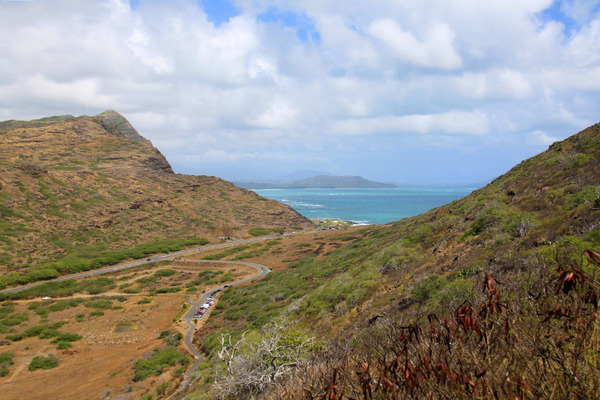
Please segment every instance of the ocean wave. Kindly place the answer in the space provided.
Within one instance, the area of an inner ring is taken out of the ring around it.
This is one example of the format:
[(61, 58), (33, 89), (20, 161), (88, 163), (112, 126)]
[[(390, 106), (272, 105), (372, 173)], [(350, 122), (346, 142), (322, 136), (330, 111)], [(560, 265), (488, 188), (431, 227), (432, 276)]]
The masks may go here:
[(280, 201), (292, 207), (314, 208), (324, 208), (325, 206), (320, 204), (316, 204), (299, 201), (287, 200), (288, 199), (283, 199)]

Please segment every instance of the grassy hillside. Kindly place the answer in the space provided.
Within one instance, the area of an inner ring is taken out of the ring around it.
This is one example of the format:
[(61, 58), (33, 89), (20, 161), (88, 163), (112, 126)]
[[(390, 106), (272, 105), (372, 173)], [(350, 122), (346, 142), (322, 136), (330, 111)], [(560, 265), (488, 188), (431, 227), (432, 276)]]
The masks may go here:
[[(413, 218), (359, 231), (338, 239), (350, 244), (323, 257), (311, 256), (265, 278), (259, 284), (224, 294), (223, 313), (207, 322), (206, 334), (197, 340), (212, 357), (207, 370), (213, 369), (220, 393), (233, 397), (261, 395), (266, 398), (426, 398), (555, 398), (578, 397), (599, 388), (600, 378), (597, 372), (599, 335), (596, 331), (597, 266), (584, 258), (586, 248), (600, 249), (600, 127), (599, 123), (564, 141), (555, 143), (545, 152), (523, 162), (482, 189), (465, 198)], [(282, 373), (282, 364), (265, 365), (265, 337), (277, 337), (269, 343), (296, 343), (295, 368)], [(243, 378), (244, 367), (259, 371), (264, 365), (266, 381), (256, 382)], [(231, 345), (221, 341), (223, 331), (231, 335)], [(312, 348), (300, 347), (311, 338)], [(222, 368), (228, 363), (239, 370)], [(226, 358), (233, 352), (237, 358)]]
[(174, 174), (166, 159), (121, 116), (112, 110), (94, 117), (53, 117), (32, 121), (0, 121), (0, 275), (0, 287), (54, 277), (58, 275), (114, 263), (122, 259), (143, 257), (148, 254), (176, 250), (183, 246), (220, 240), (225, 237), (245, 237), (258, 228), (268, 231), (313, 226), (309, 221), (290, 208), (274, 201), (267, 200), (215, 177)]

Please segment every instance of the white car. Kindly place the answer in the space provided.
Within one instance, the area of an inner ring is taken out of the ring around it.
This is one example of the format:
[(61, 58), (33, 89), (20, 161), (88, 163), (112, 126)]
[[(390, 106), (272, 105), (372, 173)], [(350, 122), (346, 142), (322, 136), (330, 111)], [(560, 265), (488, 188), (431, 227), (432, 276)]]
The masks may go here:
[(41, 299), (43, 300), (51, 300), (51, 297), (47, 296), (46, 296)]

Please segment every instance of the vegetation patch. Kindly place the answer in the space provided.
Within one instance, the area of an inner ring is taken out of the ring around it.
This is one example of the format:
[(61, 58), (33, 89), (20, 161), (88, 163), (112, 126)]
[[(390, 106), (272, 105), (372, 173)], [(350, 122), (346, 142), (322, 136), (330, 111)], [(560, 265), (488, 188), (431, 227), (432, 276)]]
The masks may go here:
[(274, 230), (265, 228), (258, 227), (256, 228), (249, 229), (248, 233), (251, 235), (256, 237), (269, 235)]
[(157, 376), (161, 374), (167, 369), (179, 365), (185, 365), (189, 364), (190, 360), (178, 352), (176, 348), (172, 347), (168, 347), (162, 350), (156, 350), (147, 359), (138, 360), (135, 365), (135, 373), (133, 379), (135, 382), (142, 381), (152, 375), (156, 375)]
[(42, 369), (45, 370), (54, 368), (59, 365), (59, 361), (57, 357), (53, 355), (46, 356), (48, 357), (41, 356), (37, 356), (33, 358), (28, 367), (29, 371), (34, 371), (38, 369)]
[(106, 244), (101, 242), (93, 245), (74, 245), (68, 240), (64, 238), (58, 239), (54, 243), (65, 250), (67, 255), (56, 261), (38, 265), (26, 274), (8, 274), (0, 277), (0, 288), (18, 285), (22, 285), (37, 281), (53, 279), (62, 274), (70, 274), (94, 269), (113, 264), (129, 259), (140, 259), (156, 253), (166, 253), (178, 251), (186, 246), (207, 244), (208, 240), (202, 238), (182, 239), (164, 239), (138, 245), (130, 249), (118, 249), (112, 250), (106, 249)]
[(77, 334), (67, 333), (63, 333), (65, 334), (60, 334), (52, 341), (51, 342), (52, 344), (56, 344), (58, 349), (66, 349), (71, 347), (71, 343), (79, 340), (82, 339), (82, 336)]
[(8, 352), (4, 353), (0, 353), (0, 377), (4, 377), (8, 375), (10, 371), (9, 367), (14, 364), (13, 363), (14, 353)]

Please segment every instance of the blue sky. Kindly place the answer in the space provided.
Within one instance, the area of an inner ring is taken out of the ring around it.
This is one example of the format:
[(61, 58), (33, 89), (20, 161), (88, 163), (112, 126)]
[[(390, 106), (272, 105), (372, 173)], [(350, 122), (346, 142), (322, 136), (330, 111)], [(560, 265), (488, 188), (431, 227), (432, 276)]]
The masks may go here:
[(403, 183), (457, 183), (482, 182), (500, 175), (524, 159), (541, 152), (551, 144), (600, 121), (600, 2), (587, 0), (460, 0), (350, 2), (346, 0), (176, 0), (0, 1), (0, 36), (12, 38), (0, 44), (0, 119), (30, 119), (59, 114), (95, 115), (111, 108), (121, 113), (166, 156), (177, 172), (220, 176), (229, 180), (279, 178), (304, 170)]

